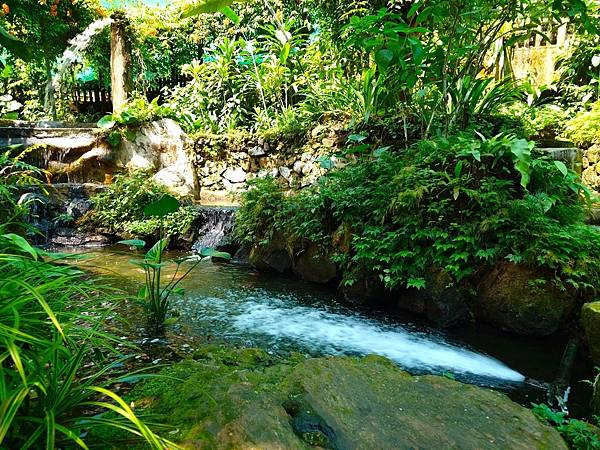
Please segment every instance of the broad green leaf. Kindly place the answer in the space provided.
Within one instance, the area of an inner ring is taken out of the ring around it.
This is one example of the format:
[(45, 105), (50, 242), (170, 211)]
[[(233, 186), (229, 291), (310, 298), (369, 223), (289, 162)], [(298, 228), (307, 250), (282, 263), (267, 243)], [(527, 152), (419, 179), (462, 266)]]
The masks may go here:
[(330, 157), (324, 156), (322, 156), (316, 160), (319, 164), (321, 168), (328, 170), (333, 168), (334, 167), (334, 163)]
[(113, 131), (108, 135), (107, 140), (107, 141), (111, 147), (118, 147), (122, 140), (122, 134), (118, 131)]
[(185, 257), (177, 258), (173, 259), (172, 262), (174, 262), (176, 264), (180, 265), (186, 262), (191, 261), (197, 261), (199, 260), (199, 256), (197, 255), (190, 255)]
[(219, 10), (219, 11), (232, 21), (236, 25), (240, 23), (240, 19), (238, 15), (228, 6), (227, 6), (223, 8)]
[(143, 240), (138, 239), (135, 239), (131, 240), (123, 240), (116, 243), (126, 245), (138, 248), (136, 249), (141, 249), (145, 247), (147, 243)]
[(521, 184), (523, 188), (527, 188), (528, 183), (529, 185), (530, 177), (530, 164), (522, 160), (515, 162), (515, 169), (520, 173), (521, 177)]
[(464, 164), (463, 160), (459, 160), (455, 167), (454, 174), (457, 179), (461, 177), (463, 165)]
[(216, 250), (212, 248), (204, 248), (198, 253), (203, 257), (209, 257), (222, 259), (229, 260), (231, 259), (231, 255), (229, 253), (225, 252), (221, 252)]
[(146, 253), (145, 258), (146, 261), (159, 263), (162, 259), (162, 254), (168, 244), (168, 238), (164, 238), (156, 242), (150, 250)]
[(511, 141), (511, 151), (513, 155), (515, 169), (521, 174), (521, 184), (525, 189), (530, 181), (531, 169), (531, 150), (533, 149), (534, 143), (523, 139), (519, 139)]
[(97, 126), (100, 128), (105, 129), (109, 129), (113, 128), (116, 124), (117, 123), (113, 115), (111, 114), (112, 115), (107, 115), (103, 117), (97, 122)]
[(211, 14), (219, 12), (223, 12), (224, 9), (230, 7), (234, 2), (234, 0), (201, 0), (195, 1), (189, 4), (185, 5), (181, 14), (181, 18), (187, 18), (195, 16), (202, 14)]
[(372, 154), (373, 154), (374, 157), (379, 158), (385, 153), (389, 150), (390, 150), (391, 146), (383, 146), (385, 147), (380, 147), (374, 150)]
[(181, 206), (179, 201), (175, 198), (165, 193), (157, 202), (152, 203), (148, 205), (144, 208), (144, 215), (152, 217), (163, 217), (167, 215), (177, 211)]
[(378, 66), (386, 70), (391, 64), (394, 58), (394, 54), (391, 50), (387, 49), (382, 49), (375, 53), (375, 60)]
[(347, 137), (347, 141), (349, 142), (358, 143), (363, 141), (367, 139), (367, 137), (366, 135), (356, 134), (352, 134)]
[(565, 164), (561, 161), (554, 161), (554, 163), (558, 170), (565, 176), (567, 176), (568, 172), (568, 169)]

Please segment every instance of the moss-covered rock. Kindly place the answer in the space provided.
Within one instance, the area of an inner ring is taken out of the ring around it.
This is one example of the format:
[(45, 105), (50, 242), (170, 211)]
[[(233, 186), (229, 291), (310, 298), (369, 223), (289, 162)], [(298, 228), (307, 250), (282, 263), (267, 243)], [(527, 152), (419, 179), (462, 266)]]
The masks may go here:
[(477, 291), (477, 297), (471, 306), (476, 318), (497, 326), (503, 330), (523, 335), (543, 336), (552, 334), (558, 329), (571, 312), (575, 303), (575, 298), (569, 292), (558, 289), (548, 276), (535, 269), (510, 263), (502, 263), (481, 278)]
[(461, 324), (468, 320), (470, 313), (464, 295), (446, 271), (439, 269), (433, 269), (424, 275), (426, 282), (426, 286), (421, 289), (406, 289), (397, 293), (396, 305), (400, 308), (422, 315), (437, 325), (443, 327), (450, 327)]
[(232, 350), (210, 348), (196, 354), (197, 360), (184, 361), (165, 370), (167, 377), (155, 379), (135, 389), (132, 395), (137, 408), (159, 415), (158, 419), (174, 426), (180, 431), (175, 437), (185, 448), (246, 449), (298, 449), (321, 448), (344, 449), (433, 448), (509, 448), (513, 449), (546, 448), (558, 449), (567, 448), (556, 431), (538, 421), (529, 410), (518, 405), (499, 393), (435, 376), (414, 377), (402, 371), (385, 358), (371, 356), (360, 359), (344, 357), (305, 359), (300, 356), (279, 362), (259, 350)]
[(302, 251), (294, 257), (293, 266), (294, 273), (299, 277), (307, 281), (322, 284), (326, 284), (336, 278), (338, 271), (336, 266), (328, 255), (316, 245), (311, 243)]
[[(595, 364), (600, 364), (600, 301), (593, 302), (584, 304), (581, 311), (581, 322), (584, 329), (591, 357)], [(600, 411), (600, 400), (598, 403), (598, 408)]]
[(292, 267), (292, 260), (288, 246), (285, 240), (282, 236), (276, 236), (266, 244), (256, 244), (250, 249), (249, 258), (250, 264), (259, 270), (264, 271), (275, 271), (281, 273), (289, 271)]

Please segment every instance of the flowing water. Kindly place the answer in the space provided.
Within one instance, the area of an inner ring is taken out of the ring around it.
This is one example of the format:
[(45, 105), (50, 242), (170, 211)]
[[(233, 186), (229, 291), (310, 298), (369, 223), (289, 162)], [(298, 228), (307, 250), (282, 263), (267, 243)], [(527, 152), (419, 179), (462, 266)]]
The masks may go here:
[(53, 78), (52, 83), (54, 91), (58, 92), (60, 88), (60, 84), (62, 77), (73, 63), (81, 61), (84, 53), (91, 43), (93, 38), (104, 29), (112, 23), (111, 17), (97, 20), (92, 23), (81, 33), (69, 41), (69, 46), (64, 52), (57, 62), (57, 71)]
[[(533, 379), (542, 384), (554, 381), (565, 343), (561, 336), (541, 339), (526, 338), (509, 335), (479, 324), (452, 331), (442, 331), (432, 328), (413, 317), (390, 312), (356, 308), (343, 304), (333, 289), (304, 282), (298, 279), (259, 273), (245, 266), (232, 264), (216, 264), (206, 261), (201, 263), (183, 283), (186, 293), (184, 297), (174, 299), (173, 306), (181, 316), (174, 330), (181, 335), (210, 337), (237, 345), (262, 348), (274, 354), (298, 351), (311, 355), (357, 355), (376, 354), (386, 356), (404, 369), (414, 374), (433, 373), (450, 375), (462, 381), (502, 389), (523, 404), (545, 400), (545, 390), (532, 387), (528, 379)], [(135, 292), (143, 282), (141, 270), (127, 263), (132, 254), (113, 249), (93, 250), (83, 264), (109, 276), (128, 291)], [(583, 379), (587, 373), (583, 363), (578, 363), (574, 378)], [(587, 389), (582, 383), (574, 383), (573, 390)]]

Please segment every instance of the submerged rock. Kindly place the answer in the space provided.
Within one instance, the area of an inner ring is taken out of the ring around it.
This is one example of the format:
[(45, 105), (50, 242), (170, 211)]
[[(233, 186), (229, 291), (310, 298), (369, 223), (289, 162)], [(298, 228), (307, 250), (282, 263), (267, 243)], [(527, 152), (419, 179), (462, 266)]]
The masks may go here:
[(154, 379), (133, 391), (134, 405), (146, 405), (147, 412), (158, 414), (160, 419), (180, 430), (176, 438), (184, 448), (295, 449), (323, 448), (342, 449), (449, 448), (483, 448), (520, 449), (541, 448), (564, 449), (568, 448), (556, 430), (539, 422), (529, 410), (513, 402), (503, 394), (436, 376), (410, 376), (384, 358), (372, 356), (361, 358), (337, 357), (275, 361), (262, 351), (249, 349), (236, 351), (213, 349), (196, 355), (197, 361), (187, 360), (164, 371), (168, 377)]
[[(595, 364), (600, 364), (600, 301), (594, 302), (584, 304), (581, 311), (581, 322), (584, 329), (591, 357)], [(598, 408), (600, 412), (600, 400), (598, 402)], [(597, 397), (600, 399), (600, 393)]]
[(559, 290), (548, 277), (536, 270), (520, 265), (509, 263), (502, 263), (483, 277), (478, 287), (478, 296), (471, 306), (476, 318), (497, 326), (503, 330), (523, 335), (542, 336), (549, 335), (557, 331), (574, 307), (575, 299), (569, 292)]

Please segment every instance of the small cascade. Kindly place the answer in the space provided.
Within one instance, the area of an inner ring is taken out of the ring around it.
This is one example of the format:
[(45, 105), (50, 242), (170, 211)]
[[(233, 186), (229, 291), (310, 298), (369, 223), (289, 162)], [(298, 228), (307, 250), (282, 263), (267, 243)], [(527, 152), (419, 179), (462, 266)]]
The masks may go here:
[(59, 90), (62, 77), (70, 66), (81, 59), (83, 53), (89, 46), (93, 38), (104, 29), (111, 24), (113, 20), (110, 18), (106, 18), (97, 20), (89, 25), (84, 31), (69, 41), (69, 46), (64, 52), (57, 62), (57, 71), (53, 78), (52, 85), (56, 93)]
[(200, 214), (199, 223), (201, 224), (198, 230), (198, 238), (193, 245), (193, 250), (198, 252), (204, 248), (220, 248), (226, 246), (230, 243), (229, 236), (233, 229), (237, 208), (233, 207), (199, 207)]

